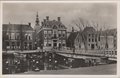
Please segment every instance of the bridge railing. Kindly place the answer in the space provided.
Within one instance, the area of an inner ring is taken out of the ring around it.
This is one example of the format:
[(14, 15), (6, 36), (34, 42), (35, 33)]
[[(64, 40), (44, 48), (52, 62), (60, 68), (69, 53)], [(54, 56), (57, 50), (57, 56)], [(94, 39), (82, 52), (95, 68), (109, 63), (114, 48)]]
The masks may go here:
[[(117, 55), (117, 50), (111, 49), (104, 49), (100, 50), (96, 49), (97, 50), (91, 50), (79, 49), (80, 50), (75, 50), (74, 54), (75, 53), (76, 54), (80, 54), (91, 55), (102, 56), (111, 57), (115, 57), (116, 59)], [(73, 53), (73, 50), (63, 49), (65, 50), (58, 50), (55, 52), (68, 53)]]

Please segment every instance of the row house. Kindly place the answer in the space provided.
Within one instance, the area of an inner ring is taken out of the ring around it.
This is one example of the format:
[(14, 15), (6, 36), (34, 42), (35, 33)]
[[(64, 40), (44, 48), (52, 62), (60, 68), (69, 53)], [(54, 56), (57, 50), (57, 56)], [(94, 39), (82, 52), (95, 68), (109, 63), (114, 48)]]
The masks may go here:
[(3, 40), (2, 38), (3, 42), (2, 44), (3, 46), (3, 50), (32, 50), (33, 48), (33, 28), (31, 27), (31, 23), (27, 24), (12, 24), (8, 23), (10, 24), (3, 24), (2, 30), (2, 34), (3, 38), (2, 36)]
[(103, 49), (117, 49), (116, 45), (117, 47), (117, 40), (115, 39), (117, 39), (115, 35), (110, 35), (109, 33), (105, 34), (107, 33), (101, 33), (104, 31), (97, 31), (92, 27), (87, 27), (82, 31), (80, 31), (74, 32), (74, 28), (72, 31), (69, 36), (67, 40), (67, 47), (73, 48), (74, 47), (76, 49), (84, 49), (88, 50)]
[(82, 31), (80, 31), (74, 32), (74, 30), (72, 27), (72, 31), (67, 40), (67, 46), (72, 48), (75, 47), (75, 49), (96, 49), (97, 47), (97, 40), (98, 40), (96, 32), (94, 28), (92, 27), (87, 27)]
[[(99, 32), (100, 36), (100, 41), (98, 42), (99, 48), (100, 49), (117, 49), (117, 35), (116, 30), (110, 30), (108, 31), (104, 32), (106, 31), (101, 31)], [(111, 31), (113, 32), (108, 32)]]
[[(37, 47), (40, 48), (41, 48), (45, 50), (52, 50), (50, 49), (54, 48), (60, 49), (66, 46), (66, 42), (67, 34), (66, 29), (67, 29), (63, 23), (62, 24), (61, 19), (59, 16), (57, 20), (49, 20), (49, 16), (46, 16), (46, 20), (45, 18), (41, 23), (41, 26), (40, 27), (35, 27), (38, 29), (39, 28), (39, 30), (37, 32), (36, 40), (37, 42)], [(37, 18), (36, 20), (38, 20)], [(36, 23), (38, 23), (37, 21)]]

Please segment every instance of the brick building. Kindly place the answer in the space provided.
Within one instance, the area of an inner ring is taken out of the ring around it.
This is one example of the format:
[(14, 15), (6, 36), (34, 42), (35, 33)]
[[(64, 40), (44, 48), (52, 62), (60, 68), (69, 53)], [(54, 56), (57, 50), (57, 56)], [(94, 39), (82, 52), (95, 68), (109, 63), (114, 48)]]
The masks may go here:
[[(41, 28), (37, 31), (36, 35), (37, 33), (36, 37), (37, 45), (38, 48), (43, 48), (45, 50), (51, 50), (53, 48), (59, 48), (60, 49), (66, 46), (66, 41), (67, 35), (66, 31), (67, 27), (66, 29), (65, 25), (63, 25), (60, 17), (59, 16), (57, 20), (49, 20), (49, 16), (46, 16), (46, 20), (45, 18), (41, 23), (41, 26), (38, 28)], [(38, 20), (37, 18), (36, 20)], [(37, 21), (36, 23), (38, 23)]]
[(97, 39), (98, 41), (97, 33), (93, 27), (86, 27), (83, 31), (73, 32), (73, 30), (67, 40), (67, 45), (69, 48), (71, 44), (73, 46), (77, 49), (97, 49)]
[(82, 31), (78, 31), (76, 32), (72, 31), (69, 36), (67, 40), (67, 47), (71, 47), (71, 48), (75, 47), (77, 49), (84, 49), (88, 50), (103, 49), (107, 49), (111, 50), (113, 49), (117, 49), (117, 43), (116, 30), (110, 30), (106, 32), (107, 31), (103, 31), (99, 30), (101, 31), (97, 31), (92, 27), (87, 27)]
[(33, 48), (33, 28), (31, 27), (31, 23), (27, 24), (12, 24), (8, 23), (10, 24), (3, 24), (2, 30), (2, 34), (3, 38), (2, 36), (3, 40), (2, 38), (3, 42), (2, 44), (3, 46), (3, 50), (32, 50)]

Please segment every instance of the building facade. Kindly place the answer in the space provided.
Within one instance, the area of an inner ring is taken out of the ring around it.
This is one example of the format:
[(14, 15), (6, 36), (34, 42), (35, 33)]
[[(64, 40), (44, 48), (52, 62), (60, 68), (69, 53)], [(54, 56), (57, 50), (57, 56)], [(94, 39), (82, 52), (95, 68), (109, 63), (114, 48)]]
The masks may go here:
[(75, 48), (76, 49), (84, 49), (84, 46), (82, 38), (81, 33), (80, 31), (75, 32), (73, 26), (72, 28), (72, 32), (70, 32), (70, 34), (67, 39), (67, 47), (69, 47), (71, 49)]
[(3, 42), (2, 44), (3, 46), (3, 50), (7, 50), (5, 51), (10, 50), (32, 50), (33, 48), (33, 28), (31, 27), (31, 23), (27, 24), (12, 24), (8, 23), (10, 24), (3, 24), (2, 30), (2, 34), (3, 38), (2, 36), (3, 40), (2, 38)]
[(112, 49), (110, 50), (115, 49), (117, 49), (117, 35), (116, 30), (110, 30), (108, 31), (102, 31), (98, 32), (100, 33), (100, 41), (98, 43), (100, 49)]
[(46, 20), (45, 18), (41, 23), (40, 29), (37, 31), (36, 42), (37, 40), (37, 47), (40, 48), (44, 49), (45, 50), (49, 50), (53, 48), (61, 49), (62, 48), (66, 46), (66, 39), (67, 35), (66, 30), (67, 29), (62, 23), (60, 17), (58, 17), (58, 20), (49, 20), (49, 16), (46, 16)]
[(69, 36), (67, 40), (67, 47), (73, 48), (74, 46), (76, 50), (77, 49), (82, 49), (91, 50), (106, 49), (112, 50), (115, 49), (116, 50), (117, 49), (116, 45), (117, 47), (117, 41), (116, 34), (112, 32), (113, 33), (108, 33), (107, 31), (107, 33), (103, 31), (99, 30), (101, 31), (97, 31), (92, 27), (87, 27), (82, 31), (74, 32), (72, 31)]
[(84, 28), (84, 29), (82, 33), (84, 38), (83, 37), (85, 46), (86, 49), (92, 49), (93, 50), (98, 48), (97, 45), (98, 47), (97, 42), (99, 41), (99, 37), (96, 30), (92, 27), (88, 27)]
[(73, 46), (77, 49), (88, 49), (86, 50), (91, 49), (93, 49), (91, 50), (97, 49), (97, 43), (98, 37), (96, 32), (94, 28), (92, 27), (86, 27), (83, 31), (73, 32), (73, 30), (67, 40), (67, 45), (69, 48), (71, 44)]

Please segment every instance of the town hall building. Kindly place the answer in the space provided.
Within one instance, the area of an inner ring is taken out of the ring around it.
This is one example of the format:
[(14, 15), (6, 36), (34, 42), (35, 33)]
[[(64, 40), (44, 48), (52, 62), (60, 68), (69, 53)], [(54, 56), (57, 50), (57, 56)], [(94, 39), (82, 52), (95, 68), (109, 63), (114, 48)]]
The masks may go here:
[(62, 22), (60, 17), (57, 18), (57, 20), (50, 20), (48, 15), (47, 17), (46, 15), (46, 19), (44, 19), (41, 23), (41, 25), (39, 25), (39, 23), (38, 14), (36, 17), (36, 24), (35, 28), (36, 34), (36, 39), (37, 47), (38, 49), (42, 49), (46, 51), (49, 51), (54, 48), (55, 49), (61, 49), (65, 47), (66, 45), (67, 32), (67, 28), (65, 26)]

